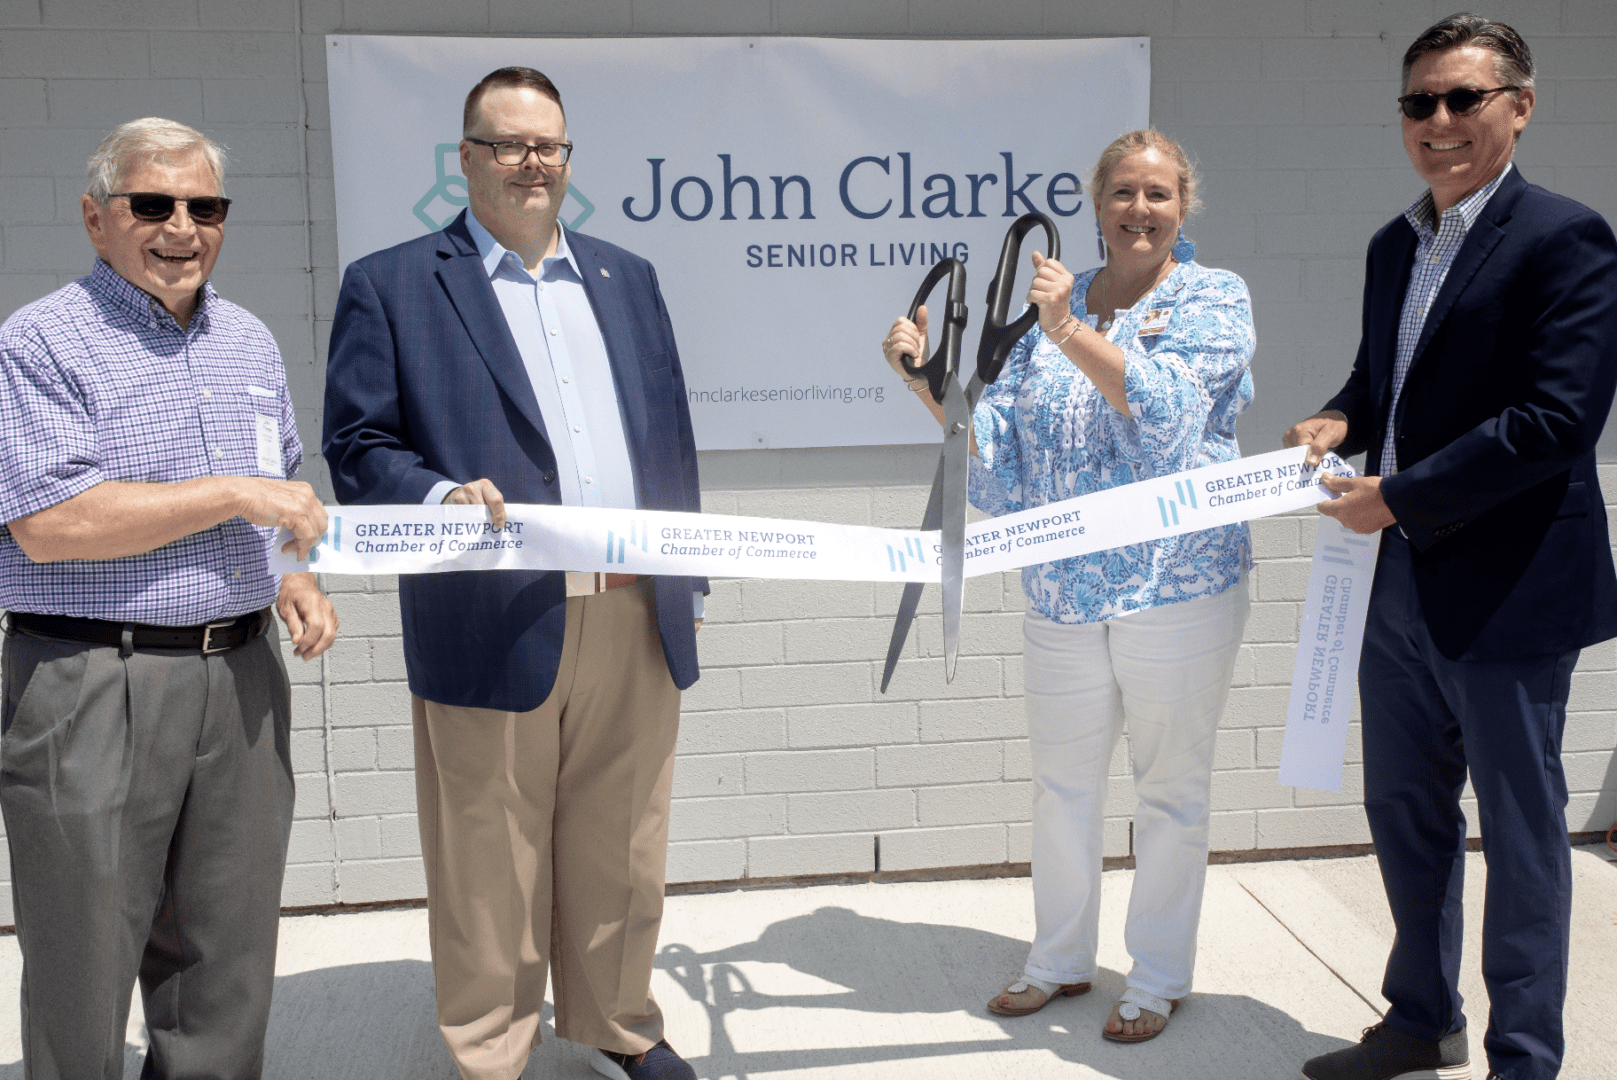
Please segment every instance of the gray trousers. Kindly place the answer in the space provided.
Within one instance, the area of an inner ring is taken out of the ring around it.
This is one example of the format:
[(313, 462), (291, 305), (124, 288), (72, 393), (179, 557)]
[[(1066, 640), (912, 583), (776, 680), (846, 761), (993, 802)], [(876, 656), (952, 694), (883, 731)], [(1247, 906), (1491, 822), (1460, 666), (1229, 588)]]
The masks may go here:
[(274, 972), (281, 886), (293, 809), (288, 680), (273, 624), (265, 635), (233, 651), (204, 657), (195, 651), (143, 650), (121, 659), (118, 648), (64, 642), (15, 632), (5, 641), (3, 725), (0, 740), (0, 804), (9, 841), (16, 926), (23, 960), (21, 997), (24, 1074), (27, 1080), (121, 1080), (131, 988), (138, 975), (150, 1039), (142, 1077), (241, 1080), (260, 1077)]

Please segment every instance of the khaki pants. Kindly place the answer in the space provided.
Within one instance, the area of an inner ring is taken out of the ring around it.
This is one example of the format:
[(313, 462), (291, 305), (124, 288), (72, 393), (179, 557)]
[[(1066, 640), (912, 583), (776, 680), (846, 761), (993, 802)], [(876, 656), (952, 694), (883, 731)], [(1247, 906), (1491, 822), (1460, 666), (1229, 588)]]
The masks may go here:
[(439, 1023), (451, 1053), (466, 1080), (516, 1080), (539, 1038), (547, 968), (554, 984), (556, 1030), (566, 1040), (622, 1053), (642, 1053), (662, 1038), (662, 1016), (649, 988), (662, 911), (669, 809), (680, 696), (668, 672), (656, 624), (650, 580), (588, 597), (568, 598), (564, 647), (554, 689), (537, 709), (521, 713), (448, 706), (413, 697), (418, 811), (428, 889), (430, 931)]

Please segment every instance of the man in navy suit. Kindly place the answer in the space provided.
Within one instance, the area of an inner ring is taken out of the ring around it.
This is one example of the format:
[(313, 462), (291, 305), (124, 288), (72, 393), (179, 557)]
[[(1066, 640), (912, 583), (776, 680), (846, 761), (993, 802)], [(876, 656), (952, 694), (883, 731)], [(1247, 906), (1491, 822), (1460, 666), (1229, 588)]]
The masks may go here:
[[(669, 802), (681, 690), (698, 678), (695, 636), (706, 579), (505, 571), (408, 576), (400, 584), (405, 653), (413, 706), (418, 803), (440, 1028), (466, 1080), (516, 1080), (539, 1039), (547, 971), (554, 987), (556, 1031), (591, 1048), (591, 1066), (616, 1080), (682, 1080), (695, 1074), (669, 1047), (649, 984), (662, 910)], [(470, 208), (442, 231), (357, 260), (344, 275), (330, 345), (323, 446), (342, 502), (480, 504), (503, 527), (506, 502), (700, 511), (697, 464), (681, 366), (655, 273), (646, 260), (560, 225), (571, 154), (559, 92), (542, 72), (504, 67), (483, 79), (467, 97), (460, 153)]]
[(1372, 239), (1367, 262), (1362, 339), (1352, 375), (1324, 410), (1287, 431), (1285, 445), (1306, 445), (1311, 464), (1332, 447), (1345, 456), (1368, 450), (1366, 477), (1326, 482), (1341, 497), (1320, 507), (1355, 532), (1383, 532), (1360, 669), (1367, 815), (1397, 931), (1382, 988), (1392, 1008), (1359, 1044), (1309, 1060), (1302, 1071), (1313, 1080), (1380, 1080), (1471, 1077), (1459, 985), (1465, 821), (1459, 802), (1469, 769), (1488, 874), (1481, 963), (1491, 1005), (1485, 1042), (1492, 1078), (1549, 1080), (1559, 1072), (1569, 943), (1571, 875), (1560, 750), (1571, 674), (1581, 648), (1617, 635), (1617, 587), (1594, 451), (1617, 389), (1617, 239), (1598, 213), (1527, 182), (1510, 159), (1534, 107), (1533, 62), (1527, 46), (1510, 27), (1462, 13), (1432, 26), (1405, 52), (1402, 129), (1408, 156), (1431, 190)]

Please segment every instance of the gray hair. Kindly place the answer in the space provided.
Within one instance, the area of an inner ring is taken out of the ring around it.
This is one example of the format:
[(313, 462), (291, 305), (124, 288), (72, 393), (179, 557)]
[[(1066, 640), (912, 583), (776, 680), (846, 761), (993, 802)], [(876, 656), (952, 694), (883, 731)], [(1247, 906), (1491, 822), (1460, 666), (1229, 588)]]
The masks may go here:
[(1414, 63), (1429, 53), (1467, 46), (1483, 48), (1493, 53), (1495, 74), (1501, 82), (1521, 89), (1534, 87), (1535, 64), (1529, 48), (1518, 32), (1511, 27), (1468, 12), (1460, 12), (1444, 18), (1423, 32), (1404, 54), (1402, 65), (1402, 90), (1407, 93), (1410, 73)]
[(226, 161), (225, 148), (194, 129), (175, 121), (156, 117), (148, 117), (127, 122), (114, 129), (103, 139), (89, 159), (87, 169), (87, 194), (104, 205), (132, 163), (138, 159), (170, 159), (200, 152), (212, 170), (219, 195), (224, 193), (223, 177)]

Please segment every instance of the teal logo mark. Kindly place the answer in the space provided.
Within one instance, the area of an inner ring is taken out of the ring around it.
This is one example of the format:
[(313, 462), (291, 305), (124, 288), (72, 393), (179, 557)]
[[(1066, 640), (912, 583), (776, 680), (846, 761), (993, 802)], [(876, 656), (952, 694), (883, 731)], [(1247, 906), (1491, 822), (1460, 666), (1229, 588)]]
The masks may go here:
[[(459, 143), (445, 143), (434, 146), (436, 182), (413, 207), (413, 214), (431, 231), (442, 229), (469, 203), (466, 181), (458, 170)], [(569, 184), (560, 219), (567, 228), (577, 230), (593, 213), (596, 207), (576, 186)]]
[(334, 516), (330, 520), (327, 530), (311, 549), (308, 554), (308, 562), (312, 564), (318, 561), (321, 555), (321, 545), (330, 544), (332, 550), (340, 550), (342, 520), (341, 516)]
[[(432, 231), (441, 230), (469, 201), (465, 179), (458, 171), (458, 143), (436, 144), (434, 151), (436, 183), (415, 205), (412, 212)], [(456, 172), (449, 172), (449, 162), (455, 162)]]
[(650, 529), (642, 518), (631, 522), (627, 537), (617, 535), (609, 529), (606, 535), (606, 562), (611, 563), (625, 563), (626, 548), (638, 548), (643, 552), (649, 552)]
[(924, 565), (924, 550), (920, 538), (906, 537), (904, 544), (901, 549), (896, 549), (890, 544), (886, 546), (889, 562), (889, 568), (891, 572), (907, 572), (907, 561), (915, 561), (919, 565)]
[(1158, 495), (1157, 500), (1164, 527), (1176, 526), (1180, 523), (1179, 506), (1187, 506), (1192, 509), (1198, 509), (1194, 487), (1189, 481), (1176, 481), (1175, 486), (1177, 498), (1166, 500)]

